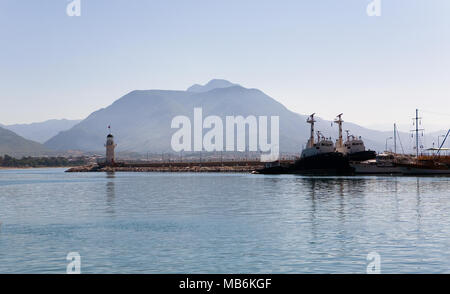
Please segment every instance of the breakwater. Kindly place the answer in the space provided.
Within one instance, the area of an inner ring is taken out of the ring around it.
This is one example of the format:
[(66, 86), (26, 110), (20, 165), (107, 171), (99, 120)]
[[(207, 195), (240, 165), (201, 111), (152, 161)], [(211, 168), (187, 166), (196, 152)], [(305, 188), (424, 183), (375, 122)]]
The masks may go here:
[[(112, 165), (101, 164), (103, 163), (70, 168), (65, 172), (236, 172), (249, 173), (253, 171), (264, 167), (264, 163), (257, 160), (245, 160), (241, 161), (208, 161), (186, 162), (176, 161), (158, 162), (138, 163), (118, 162)], [(293, 162), (292, 160), (282, 160), (281, 163), (288, 163)]]

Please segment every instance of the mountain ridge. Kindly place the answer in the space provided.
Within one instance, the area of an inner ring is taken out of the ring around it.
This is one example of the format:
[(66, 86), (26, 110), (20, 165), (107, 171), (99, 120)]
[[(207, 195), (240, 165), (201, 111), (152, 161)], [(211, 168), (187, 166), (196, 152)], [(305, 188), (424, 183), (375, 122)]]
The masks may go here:
[[(160, 90), (135, 90), (114, 101), (111, 105), (96, 111), (70, 129), (62, 132), (45, 142), (45, 147), (58, 150), (102, 151), (107, 131), (106, 127), (110, 124), (118, 146), (116, 150), (126, 152), (168, 152), (172, 150), (170, 144), (172, 134), (177, 130), (170, 127), (172, 119), (176, 116), (181, 115), (193, 118), (193, 111), (195, 107), (203, 107), (203, 118), (209, 115), (217, 115), (224, 120), (227, 115), (235, 116), (240, 115), (246, 117), (250, 115), (270, 117), (276, 115), (280, 117), (280, 152), (299, 153), (309, 137), (309, 126), (306, 122), (307, 115), (295, 113), (282, 104), (258, 89), (250, 89), (227, 81), (219, 83), (221, 87), (198, 92), (194, 91)], [(390, 132), (371, 130), (350, 122), (344, 122), (344, 128), (363, 138), (367, 147), (377, 151), (384, 150), (386, 137), (391, 136)], [(337, 138), (337, 127), (330, 121), (317, 117), (316, 130), (320, 130), (325, 136)], [(211, 81), (205, 85), (215, 85)]]
[(56, 135), (60, 132), (69, 129), (82, 120), (55, 119), (51, 119), (46, 121), (24, 124), (14, 124), (1, 126), (11, 131), (12, 131), (22, 137), (29, 140), (35, 141), (39, 143), (43, 143)]
[(0, 156), (8, 155), (13, 157), (30, 156), (41, 156), (52, 152), (41, 144), (24, 138), (18, 135), (12, 131), (4, 128), (0, 126)]
[(235, 84), (223, 79), (211, 79), (207, 84), (203, 85), (195, 84), (190, 87), (185, 91), (189, 92), (193, 92), (197, 93), (202, 92), (207, 92), (211, 90), (222, 88), (227, 88), (235, 86), (240, 86), (239, 84)]

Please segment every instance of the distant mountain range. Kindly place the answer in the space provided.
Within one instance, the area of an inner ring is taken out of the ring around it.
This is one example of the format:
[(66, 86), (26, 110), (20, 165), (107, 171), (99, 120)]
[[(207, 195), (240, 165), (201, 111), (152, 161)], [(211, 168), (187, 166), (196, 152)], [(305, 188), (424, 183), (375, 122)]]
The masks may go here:
[(56, 120), (58, 119), (53, 119), (42, 122), (27, 124), (17, 124), (2, 126), (5, 128), (12, 131), (21, 136), (27, 139), (35, 141), (40, 143), (44, 143), (62, 131), (68, 130), (81, 121), (82, 120), (70, 120), (64, 119)]
[[(249, 89), (225, 80), (215, 79), (204, 85), (193, 85), (185, 91), (161, 90), (138, 90), (130, 92), (107, 107), (96, 111), (83, 120), (51, 120), (39, 123), (3, 126), (0, 132), (0, 153), (19, 156), (48, 154), (49, 150), (60, 152), (71, 150), (90, 152), (103, 152), (105, 140), (108, 130), (109, 125), (118, 145), (116, 151), (124, 153), (171, 152), (171, 137), (178, 130), (171, 128), (172, 119), (176, 116), (182, 115), (190, 117), (192, 122), (194, 107), (203, 108), (203, 118), (210, 115), (220, 116), (225, 122), (225, 116), (280, 116), (280, 152), (299, 153), (309, 137), (309, 124), (305, 123), (308, 116), (292, 112), (284, 106), (258, 89)], [(393, 149), (392, 131), (377, 131), (344, 121), (344, 130), (350, 130), (350, 134), (361, 136), (365, 142), (367, 148), (378, 151), (383, 151), (388, 141), (388, 149)], [(336, 139), (338, 131), (337, 126), (330, 121), (317, 117), (316, 130), (320, 130), (325, 136)], [(401, 133), (397, 151), (413, 152), (413, 140), (409, 133)], [(443, 131), (430, 134), (420, 138), (422, 144), (432, 148), (432, 141), (437, 146), (437, 135), (447, 133)], [(336, 114), (346, 111), (344, 105), (342, 109), (336, 109)], [(45, 141), (44, 145), (37, 143)]]
[[(225, 120), (225, 116), (249, 115), (262, 116), (280, 116), (280, 152), (300, 152), (309, 137), (309, 126), (306, 122), (307, 116), (294, 113), (278, 102), (257, 89), (249, 89), (224, 80), (213, 80), (205, 85), (195, 85), (184, 91), (160, 90), (139, 90), (133, 91), (117, 100), (111, 105), (95, 112), (69, 130), (60, 133), (46, 142), (45, 147), (56, 150), (102, 151), (107, 131), (106, 127), (110, 124), (118, 145), (117, 150), (124, 152), (168, 152), (172, 150), (170, 144), (172, 135), (176, 130), (171, 128), (171, 122), (174, 116), (183, 115), (193, 118), (193, 108), (202, 106), (204, 118), (209, 115), (217, 115)], [(362, 136), (368, 148), (379, 151), (384, 150), (385, 140), (393, 133), (372, 130), (350, 123), (344, 122), (344, 128), (350, 130), (351, 134)], [(326, 136), (337, 137), (337, 127), (329, 121), (317, 118), (316, 129), (321, 131)], [(346, 109), (336, 109), (337, 114)]]
[(48, 149), (41, 144), (24, 138), (7, 129), (0, 127), (0, 156), (7, 155), (15, 157), (30, 156), (40, 156), (45, 155), (51, 153)]

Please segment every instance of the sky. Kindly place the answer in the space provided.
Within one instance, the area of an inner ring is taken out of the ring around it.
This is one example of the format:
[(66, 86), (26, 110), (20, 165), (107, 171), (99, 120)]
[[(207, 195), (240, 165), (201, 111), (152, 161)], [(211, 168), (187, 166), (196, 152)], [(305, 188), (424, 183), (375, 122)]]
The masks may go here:
[(423, 118), (423, 127), (431, 131), (450, 128), (450, 0), (381, 0), (381, 16), (367, 16), (366, 9), (371, 0), (281, 0), (277, 1), (255, 0), (81, 0), (81, 15), (69, 17), (66, 13), (66, 7), (72, 0), (0, 0), (0, 123), (5, 124), (38, 122), (50, 119), (83, 119), (94, 111), (107, 106), (125, 94), (136, 89), (166, 89), (183, 90), (196, 83), (203, 84), (214, 78), (222, 78), (249, 88), (258, 88), (293, 111), (304, 114), (316, 113), (326, 119), (332, 119), (339, 113), (344, 113), (344, 120), (379, 129), (389, 128), (395, 122), (406, 132), (418, 107)]

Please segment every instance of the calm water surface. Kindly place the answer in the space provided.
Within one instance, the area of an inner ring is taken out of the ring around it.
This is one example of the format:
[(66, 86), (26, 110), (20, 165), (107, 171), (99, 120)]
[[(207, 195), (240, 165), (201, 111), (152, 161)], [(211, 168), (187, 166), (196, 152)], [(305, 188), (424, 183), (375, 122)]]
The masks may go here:
[(75, 251), (81, 254), (81, 269), (83, 273), (366, 273), (368, 252), (376, 251), (381, 257), (381, 273), (450, 273), (450, 177), (332, 177), (272, 176), (241, 174), (133, 173), (64, 173), (62, 169), (0, 170), (0, 273), (65, 273), (67, 264), (66, 257), (69, 252)]

